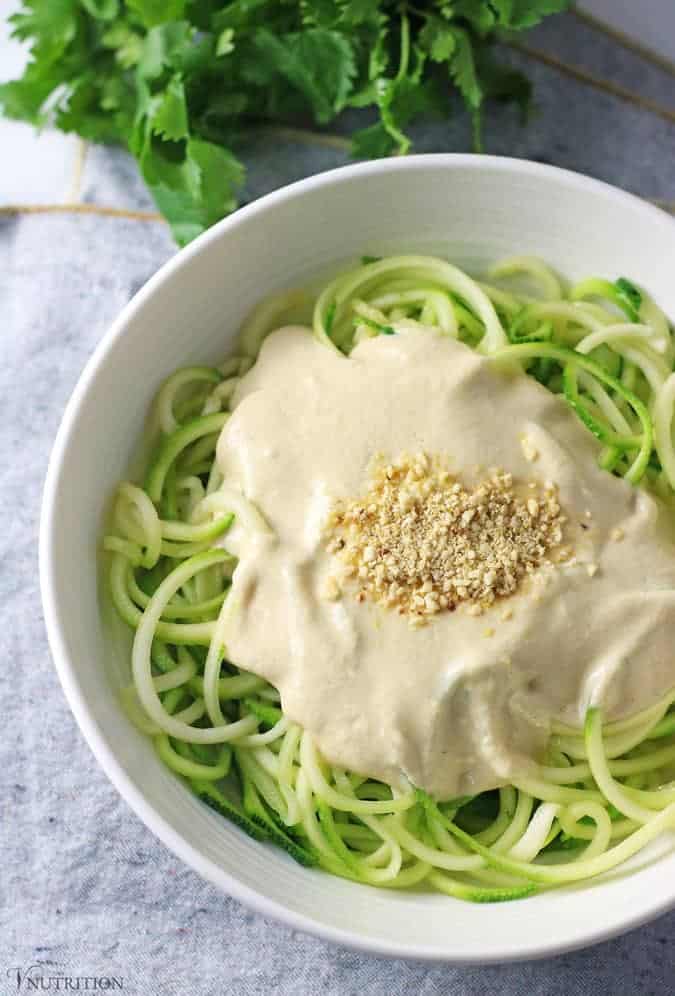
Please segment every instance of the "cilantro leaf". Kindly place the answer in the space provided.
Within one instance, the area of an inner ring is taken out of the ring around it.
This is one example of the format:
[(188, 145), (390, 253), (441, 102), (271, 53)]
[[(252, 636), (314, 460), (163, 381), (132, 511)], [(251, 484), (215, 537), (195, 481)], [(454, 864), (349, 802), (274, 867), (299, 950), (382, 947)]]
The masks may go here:
[(101, 37), (101, 45), (113, 51), (115, 60), (122, 69), (129, 69), (139, 63), (143, 50), (143, 38), (127, 24), (123, 22), (118, 22), (105, 31)]
[(79, 6), (77, 0), (27, 0), (22, 10), (9, 17), (9, 22), (12, 26), (12, 37), (21, 41), (29, 42), (32, 61), (27, 68), (34, 67), (34, 76), (40, 74), (61, 57), (76, 36), (78, 28)]
[(105, 21), (113, 20), (117, 15), (119, 11), (119, 0), (80, 0), (83, 7), (92, 17)]
[(177, 141), (188, 137), (188, 116), (184, 85), (182, 79), (178, 76), (173, 76), (165, 90), (155, 99), (150, 119), (150, 126), (153, 132), (168, 140)]
[(241, 163), (228, 151), (212, 143), (192, 138), (185, 143), (184, 156), (176, 161), (168, 154), (170, 149), (163, 143), (157, 145), (149, 135), (139, 160), (144, 176), (157, 206), (170, 223), (174, 237), (179, 245), (184, 245), (236, 207), (236, 192), (243, 182), (244, 171)]
[(205, 228), (219, 220), (223, 215), (233, 210), (237, 205), (236, 194), (238, 189), (243, 184), (244, 176), (243, 166), (233, 154), (217, 145), (204, 141), (194, 139), (188, 142), (187, 149), (188, 158), (200, 169), (200, 198)]
[[(569, 0), (427, 0), (414, 5), (383, 0), (45, 0), (20, 0), (20, 10), (9, 19), (15, 36), (29, 47), (30, 59), (21, 78), (0, 84), (0, 110), (7, 116), (76, 133), (90, 140), (123, 143), (135, 157), (150, 191), (181, 245), (235, 208), (245, 171), (230, 147), (251, 123), (263, 121), (306, 127), (308, 113), (320, 126), (329, 123), (346, 107), (370, 110), (366, 125), (352, 134), (354, 156), (371, 158), (404, 153), (410, 149), (409, 125), (422, 115), (451, 113), (450, 94), (457, 90), (472, 117), (476, 147), (480, 146), (480, 113), (486, 99), (517, 101), (524, 115), (530, 104), (530, 85), (522, 75), (497, 63), (491, 45), (501, 32), (518, 32), (569, 6)], [(627, 304), (637, 298), (623, 286)]]
[[(118, 142), (122, 136), (119, 125), (120, 118), (116, 115), (111, 115), (101, 105), (100, 81), (93, 79), (91, 74), (85, 74), (71, 85), (70, 90), (61, 103), (52, 110), (52, 123), (64, 132), (74, 132), (91, 141), (100, 142)], [(120, 119), (124, 121), (123, 114)]]
[(221, 56), (229, 54), (234, 50), (233, 37), (234, 39), (234, 32), (232, 28), (225, 28), (220, 34), (217, 40), (215, 52), (217, 56)]
[(453, 13), (455, 17), (462, 19), (482, 37), (486, 36), (494, 27), (497, 19), (493, 4), (489, 2), (485, 3), (474, 0), (454, 0), (452, 7)]
[(454, 54), (457, 47), (457, 41), (454, 29), (440, 18), (431, 16), (427, 21), (420, 33), (420, 44), (434, 62), (441, 63), (450, 60)]
[(377, 123), (357, 131), (352, 136), (351, 149), (353, 157), (361, 159), (369, 159), (384, 158), (391, 154), (396, 148), (396, 142), (386, 128), (382, 120)]
[(567, 0), (490, 0), (490, 5), (495, 10), (500, 24), (513, 30), (521, 30), (535, 26), (548, 15), (562, 12), (570, 6)]
[(44, 105), (50, 95), (62, 83), (60, 70), (50, 65), (32, 62), (28, 66), (21, 79), (0, 84), (0, 106), (7, 117), (26, 121), (40, 127), (45, 122)]
[(473, 110), (479, 109), (483, 99), (483, 93), (476, 69), (472, 45), (468, 34), (465, 29), (457, 28), (454, 33), (456, 45), (450, 64), (450, 72), (455, 82), (468, 105)]
[(255, 45), (262, 58), (305, 96), (318, 123), (326, 123), (344, 107), (352, 87), (352, 81), (356, 71), (351, 45), (347, 38), (336, 32), (319, 28), (312, 28), (300, 33), (291, 33), (278, 37), (264, 27), (255, 34)]
[(190, 46), (193, 30), (188, 22), (178, 20), (173, 22), (151, 28), (145, 36), (139, 61), (139, 72), (144, 79), (153, 80), (160, 77), (166, 67), (176, 67), (184, 53)]
[(131, 11), (137, 15), (141, 23), (148, 28), (176, 20), (180, 20), (183, 16), (186, 5), (186, 0), (126, 0), (126, 4)]

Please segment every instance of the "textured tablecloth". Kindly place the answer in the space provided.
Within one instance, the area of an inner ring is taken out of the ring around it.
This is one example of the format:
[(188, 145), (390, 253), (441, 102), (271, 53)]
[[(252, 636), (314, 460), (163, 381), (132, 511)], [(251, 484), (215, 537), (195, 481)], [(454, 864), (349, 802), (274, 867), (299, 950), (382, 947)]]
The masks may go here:
[[(336, 994), (481, 996), (496, 993), (538, 996), (658, 996), (675, 992), (675, 912), (618, 940), (545, 962), (489, 968), (452, 968), (373, 958), (333, 946), (255, 915), (187, 870), (145, 829), (101, 773), (69, 713), (50, 661), (40, 609), (37, 563), (38, 506), (48, 455), (66, 399), (107, 325), (151, 274), (175, 251), (165, 226), (158, 221), (66, 213), (35, 215), (19, 212), (0, 216), (0, 409), (2, 529), (0, 533), (1, 679), (0, 787), (2, 800), (0, 886), (0, 993), (17, 993), (17, 973), (42, 964), (42, 975), (123, 978), (123, 992), (142, 994)], [(526, 131), (511, 111), (487, 115), (488, 151), (526, 156), (586, 171), (654, 199), (675, 200), (675, 122), (578, 77), (589, 73), (674, 110), (675, 79), (572, 17), (549, 22), (531, 39), (540, 56), (509, 52), (506, 57), (527, 69), (536, 84), (537, 110)], [(244, 152), (249, 168), (248, 199), (288, 181), (348, 160), (341, 149), (267, 135), (251, 140)], [(82, 190), (85, 203), (152, 210), (131, 162), (120, 150), (89, 149)], [(419, 152), (468, 148), (468, 125), (459, 114), (450, 122), (419, 126), (416, 136)], [(574, 61), (579, 73), (548, 64)]]

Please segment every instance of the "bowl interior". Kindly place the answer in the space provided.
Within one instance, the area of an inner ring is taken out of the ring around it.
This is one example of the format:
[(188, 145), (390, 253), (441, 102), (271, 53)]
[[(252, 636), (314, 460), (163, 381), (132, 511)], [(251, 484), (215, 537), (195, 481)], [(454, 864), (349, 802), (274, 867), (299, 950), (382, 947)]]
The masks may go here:
[(377, 891), (299, 867), (275, 849), (256, 843), (198, 803), (159, 762), (149, 741), (133, 728), (119, 709), (115, 689), (128, 671), (128, 634), (113, 638), (103, 622), (97, 596), (96, 551), (105, 501), (128, 467), (152, 397), (160, 381), (179, 365), (222, 359), (229, 353), (239, 322), (260, 297), (287, 286), (302, 285), (339, 261), (392, 251), (439, 253), (475, 273), (502, 255), (514, 253), (540, 255), (570, 279), (593, 274), (614, 278), (624, 273), (650, 290), (663, 310), (675, 317), (675, 282), (672, 278), (675, 225), (664, 215), (629, 196), (583, 177), (532, 164), (467, 156), (434, 156), (348, 167), (278, 191), (221, 223), (166, 265), (125, 309), (90, 363), (69, 406), (54, 452), (45, 494), (41, 552), (43, 591), (50, 640), (63, 685), (79, 722), (104, 769), (142, 818), (175, 852), (213, 882), (264, 911), (331, 938), (379, 952), (462, 961), (488, 961), (548, 954), (606, 936), (649, 917), (675, 901), (675, 852), (670, 841), (661, 841), (632, 865), (640, 867), (592, 885), (544, 894), (507, 906), (471, 906), (434, 894)]

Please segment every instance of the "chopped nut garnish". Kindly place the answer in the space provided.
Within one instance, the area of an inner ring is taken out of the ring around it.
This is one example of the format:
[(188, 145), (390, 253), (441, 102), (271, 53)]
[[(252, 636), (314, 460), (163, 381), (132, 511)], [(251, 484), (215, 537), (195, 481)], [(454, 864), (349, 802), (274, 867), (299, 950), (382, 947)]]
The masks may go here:
[(610, 538), (614, 541), (620, 541), (624, 539), (625, 535), (624, 531), (621, 527), (616, 527), (611, 531)]
[(513, 616), (513, 611), (511, 608), (507, 608), (502, 612), (501, 617), (502, 621), (506, 621), (510, 620)]
[(426, 625), (427, 621), (423, 614), (418, 613), (414, 613), (409, 618), (409, 624), (411, 628), (416, 629)]
[(539, 456), (539, 452), (528, 437), (521, 437), (521, 446), (525, 457), (528, 462), (535, 462)]
[(326, 600), (335, 600), (339, 597), (341, 593), (339, 584), (337, 580), (334, 576), (328, 576), (324, 581), (321, 592), (322, 598)]
[(586, 569), (590, 578), (594, 577), (598, 570), (598, 565), (594, 563), (590, 563), (586, 565)]
[(335, 503), (327, 522), (327, 550), (338, 559), (337, 577), (348, 584), (356, 577), (358, 601), (371, 600), (408, 615), (412, 627), (423, 625), (432, 616), (465, 603), (470, 615), (479, 615), (497, 599), (514, 593), (524, 578), (549, 561), (549, 554), (562, 540), (562, 518), (555, 488), (548, 482), (545, 490), (534, 483), (527, 499), (520, 497), (526, 482), (516, 488), (511, 473), (496, 473), (469, 489), (439, 459), (420, 452), (414, 456), (403, 455), (394, 462), (377, 464), (364, 496)]

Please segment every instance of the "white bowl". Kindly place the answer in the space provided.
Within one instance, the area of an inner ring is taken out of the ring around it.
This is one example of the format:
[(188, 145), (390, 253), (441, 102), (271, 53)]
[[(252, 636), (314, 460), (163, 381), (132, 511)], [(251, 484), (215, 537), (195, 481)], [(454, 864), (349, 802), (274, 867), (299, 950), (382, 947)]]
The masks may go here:
[(160, 381), (178, 366), (227, 356), (240, 321), (260, 297), (288, 285), (300, 285), (322, 269), (365, 253), (407, 251), (443, 254), (472, 270), (508, 253), (538, 254), (570, 278), (593, 274), (631, 277), (651, 291), (662, 308), (675, 317), (675, 225), (667, 216), (632, 196), (583, 176), (523, 161), (483, 157), (444, 155), (381, 161), (339, 169), (294, 184), (265, 197), (215, 226), (167, 263), (125, 308), (92, 357), (69, 403), (53, 451), (45, 489), (41, 529), (41, 586), (51, 650), (70, 706), (97, 759), (122, 795), (155, 834), (192, 868), (219, 887), (263, 913), (335, 941), (375, 953), (463, 963), (504, 961), (549, 955), (606, 938), (657, 915), (675, 903), (675, 849), (671, 838), (659, 841), (626, 872), (580, 887), (546, 893), (507, 905), (470, 905), (436, 894), (376, 890), (298, 866), (275, 848), (255, 842), (192, 797), (156, 757), (150, 742), (132, 727), (118, 706), (115, 687), (126, 665), (127, 646), (112, 640), (103, 627), (97, 593), (97, 551), (103, 505), (118, 480), (125, 475), (151, 399)]

